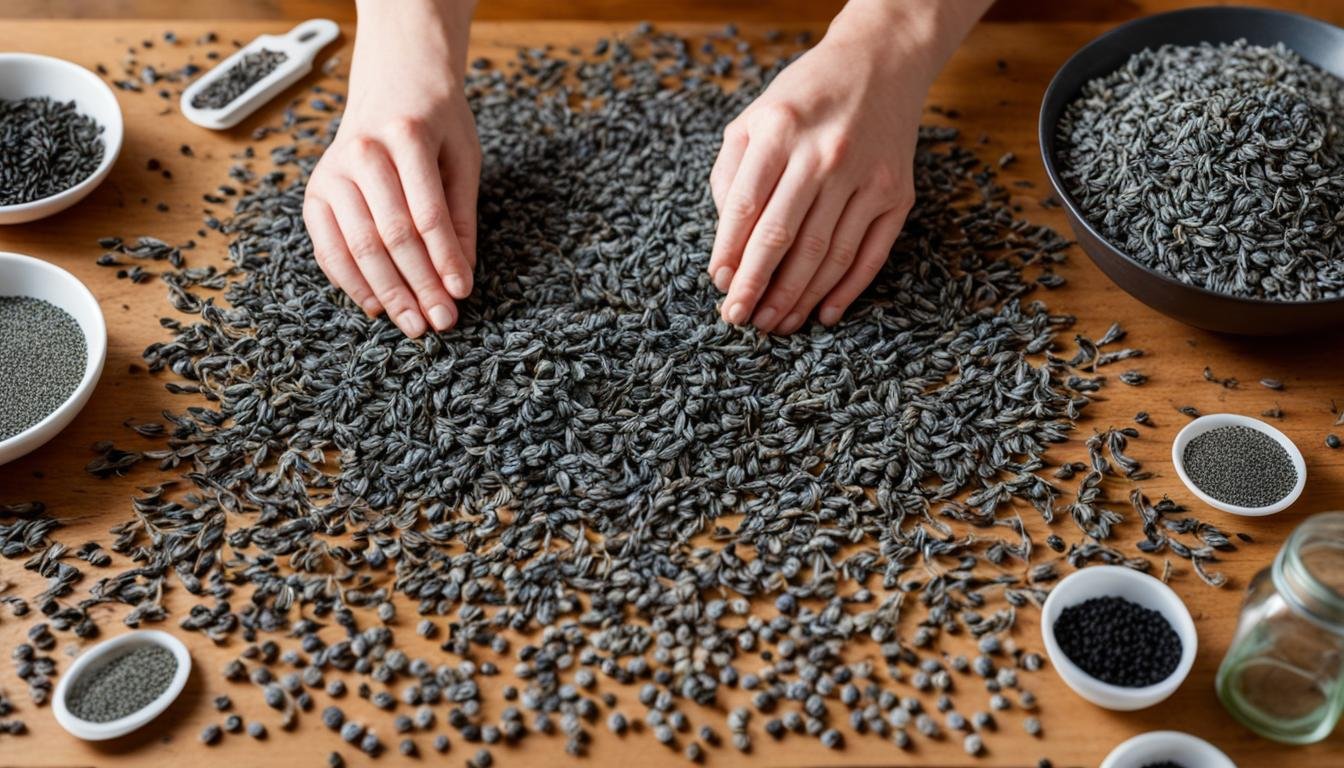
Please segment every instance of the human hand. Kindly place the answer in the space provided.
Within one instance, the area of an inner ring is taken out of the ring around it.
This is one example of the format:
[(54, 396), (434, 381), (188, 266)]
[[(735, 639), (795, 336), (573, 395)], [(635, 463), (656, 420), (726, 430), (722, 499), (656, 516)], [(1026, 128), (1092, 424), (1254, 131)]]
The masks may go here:
[(328, 278), (371, 316), (384, 312), (409, 337), (450, 329), (460, 317), (455, 302), (470, 295), (475, 260), (476, 206), (481, 154), (473, 119), (462, 88), (469, 6), (465, 18), (443, 19), (444, 8), (436, 2), (362, 4), (350, 82), (349, 101), (336, 136), (309, 177), (303, 212), (317, 261)]
[(711, 177), (711, 190), (720, 218), (708, 271), (718, 289), (727, 293), (720, 310), (724, 320), (740, 326), (750, 321), (762, 331), (786, 334), (798, 330), (820, 303), (819, 321), (831, 326), (871, 282), (885, 262), (914, 199), (912, 165), (923, 101), (955, 25), (939, 25), (932, 8), (914, 24), (896, 23), (883, 3), (852, 2), (836, 19), (824, 39), (781, 72), (762, 95), (729, 125)]

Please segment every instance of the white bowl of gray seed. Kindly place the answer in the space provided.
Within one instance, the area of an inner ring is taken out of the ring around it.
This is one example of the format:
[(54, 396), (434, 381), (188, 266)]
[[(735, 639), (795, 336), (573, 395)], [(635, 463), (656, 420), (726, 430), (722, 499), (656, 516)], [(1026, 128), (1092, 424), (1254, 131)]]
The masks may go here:
[(96, 74), (72, 62), (48, 56), (25, 53), (0, 53), (0, 224), (16, 224), (43, 218), (65, 209), (84, 198), (106, 178), (119, 154), (123, 137), (123, 117), (117, 100), (111, 89)]
[(1203, 502), (1221, 511), (1244, 516), (1265, 516), (1284, 511), (1300, 497), (1306, 483), (1306, 465), (1300, 449), (1283, 432), (1260, 420), (1238, 414), (1223, 413), (1204, 415), (1190, 422), (1178, 434), (1173, 443), (1172, 460), (1181, 481)]
[(128, 633), (98, 644), (82, 653), (61, 678), (52, 700), (53, 713), (58, 723), (71, 734), (84, 740), (97, 741), (116, 738), (144, 726), (167, 709), (183, 690), (191, 669), (191, 657), (185, 645), (175, 637), (160, 630), (141, 630)]
[(63, 269), (30, 256), (0, 252), (0, 465), (19, 458), (47, 442), (68, 425), (88, 401), (102, 373), (107, 346), (105, 321), (97, 300), (82, 282)]

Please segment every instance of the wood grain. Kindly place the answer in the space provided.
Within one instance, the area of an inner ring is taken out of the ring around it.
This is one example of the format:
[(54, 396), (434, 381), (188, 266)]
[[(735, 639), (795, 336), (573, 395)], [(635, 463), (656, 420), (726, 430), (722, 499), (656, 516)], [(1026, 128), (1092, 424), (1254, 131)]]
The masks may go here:
[[(1105, 712), (1077, 699), (1049, 669), (1024, 678), (1040, 699), (1044, 738), (1025, 736), (1020, 710), (1002, 714), (985, 756), (975, 761), (962, 753), (958, 739), (919, 744), (910, 754), (872, 737), (851, 737), (845, 751), (829, 752), (812, 739), (769, 740), (755, 722), (756, 750), (749, 760), (728, 749), (711, 752), (710, 765), (821, 765), (1032, 766), (1044, 755), (1060, 766), (1096, 765), (1114, 744), (1142, 731), (1175, 727), (1211, 739), (1246, 767), (1277, 765), (1320, 768), (1344, 764), (1341, 740), (1292, 749), (1256, 737), (1233, 723), (1213, 695), (1213, 676), (1232, 634), (1244, 585), (1271, 558), (1292, 527), (1310, 513), (1340, 507), (1344, 499), (1344, 454), (1321, 445), (1332, 424), (1331, 398), (1344, 402), (1339, 334), (1276, 340), (1232, 339), (1198, 331), (1165, 319), (1116, 289), (1077, 249), (1061, 271), (1069, 285), (1041, 296), (1055, 310), (1077, 314), (1079, 332), (1095, 337), (1116, 319), (1130, 330), (1129, 342), (1148, 351), (1134, 366), (1152, 377), (1141, 389), (1112, 383), (1089, 409), (1075, 440), (1050, 452), (1051, 460), (1075, 460), (1091, 430), (1129, 423), (1136, 410), (1149, 410), (1158, 425), (1133, 443), (1133, 454), (1158, 474), (1142, 486), (1154, 499), (1168, 493), (1198, 514), (1256, 539), (1225, 557), (1220, 567), (1233, 578), (1226, 590), (1209, 589), (1178, 563), (1173, 584), (1195, 614), (1201, 642), (1195, 669), (1176, 697), (1137, 714)], [(109, 180), (85, 202), (47, 221), (0, 229), (0, 248), (39, 256), (72, 271), (93, 290), (109, 321), (107, 368), (91, 404), (55, 441), (27, 457), (0, 469), (0, 503), (41, 498), (64, 524), (64, 541), (108, 540), (107, 527), (127, 518), (134, 487), (156, 481), (157, 473), (139, 468), (126, 478), (98, 481), (83, 473), (91, 442), (110, 438), (127, 448), (153, 446), (122, 426), (124, 420), (148, 421), (192, 403), (163, 391), (164, 376), (150, 376), (137, 366), (143, 347), (165, 337), (157, 318), (173, 314), (160, 283), (132, 284), (95, 265), (100, 236), (154, 234), (179, 243), (195, 236), (202, 214), (201, 195), (225, 180), (227, 167), (261, 117), (225, 133), (208, 133), (163, 110), (156, 96), (118, 93), (127, 119), (127, 142)], [(7, 660), (0, 659), (0, 686), (14, 697), (32, 733), (24, 738), (0, 737), (0, 766), (173, 766), (230, 762), (255, 766), (320, 765), (334, 748), (356, 766), (361, 756), (322, 728), (316, 713), (302, 716), (295, 732), (282, 732), (254, 686), (225, 684), (217, 670), (242, 647), (236, 639), (220, 647), (185, 632), (197, 665), (185, 694), (167, 715), (137, 735), (101, 745), (78, 742), (57, 728), (47, 708), (33, 709)], [(961, 113), (954, 122), (969, 137), (990, 136), (980, 151), (988, 161), (1011, 149), (1020, 159), (1005, 172), (1005, 182), (1025, 180), (1032, 188), (1011, 187), (1027, 218), (1065, 229), (1062, 213), (1038, 205), (1048, 193), (1035, 142), (1035, 112), (1048, 78), (1072, 51), (1106, 28), (1100, 23), (985, 23), (979, 26), (934, 87), (929, 102)], [(1256, 414), (1277, 402), (1287, 414), (1280, 426), (1306, 450), (1309, 479), (1306, 495), (1290, 511), (1270, 519), (1233, 519), (1200, 506), (1176, 479), (1169, 463), (1170, 440), (1185, 421), (1176, 406)], [(64, 57), (88, 66), (117, 61), (127, 44), (158, 32), (157, 22), (11, 22), (0, 26), (0, 49), (33, 51)], [(473, 53), (502, 59), (519, 44), (589, 44), (598, 37), (628, 28), (624, 23), (554, 22), (546, 23), (479, 23), (473, 31)], [(679, 755), (658, 746), (646, 731), (615, 738), (598, 723), (589, 766), (684, 765)], [(232, 694), (239, 712), (266, 721), (272, 734), (265, 743), (233, 735), (211, 749), (195, 742), (201, 726), (222, 719), (209, 704), (214, 695)], [(531, 737), (520, 746), (495, 749), (502, 765), (546, 765), (565, 762), (560, 739)], [(184, 40), (216, 28), (225, 40), (282, 30), (285, 23), (181, 22), (174, 27)], [(396, 627), (408, 652), (454, 660), (413, 634), (414, 607), (403, 602)], [(389, 720), (350, 695), (342, 704), (350, 716), (375, 724), (387, 743), (396, 745)], [(29, 595), (41, 588), (18, 561), (0, 561), (0, 580)], [(1024, 610), (1013, 638), (1024, 647), (1040, 648), (1036, 610)], [(212, 233), (189, 256), (191, 263), (220, 263), (226, 243)], [(0, 650), (14, 646), (29, 625), (0, 610)], [(968, 713), (985, 706), (985, 694), (969, 681), (960, 681), (959, 708)], [(485, 679), (487, 714), (497, 715), (502, 678)], [(1202, 381), (1205, 366), (1244, 383), (1231, 390)], [(641, 714), (633, 688), (612, 688), (628, 715)], [(1107, 494), (1123, 510), (1130, 485), (1108, 480)], [(123, 631), (112, 607), (100, 607), (108, 635)], [(1284, 380), (1285, 392), (1270, 392), (1254, 383), (1266, 375)], [(174, 172), (168, 183), (145, 168), (154, 157)], [(179, 618), (191, 602), (176, 589), (167, 598)], [(159, 49), (154, 54), (177, 64), (193, 49)], [(452, 733), (454, 762), (476, 751)], [(695, 713), (693, 720), (722, 726), (722, 713)], [(873, 647), (856, 643), (854, 657), (874, 656)], [(380, 765), (415, 764), (389, 753)], [(675, 28), (693, 35), (709, 27), (686, 24)], [(1138, 540), (1131, 523), (1120, 540)], [(58, 665), (68, 666), (64, 635)], [(185, 142), (195, 150), (192, 158), (178, 153)], [(428, 753), (430, 737), (421, 736), (420, 749)], [(725, 707), (742, 701), (729, 694)], [(319, 692), (317, 711), (328, 702)]]

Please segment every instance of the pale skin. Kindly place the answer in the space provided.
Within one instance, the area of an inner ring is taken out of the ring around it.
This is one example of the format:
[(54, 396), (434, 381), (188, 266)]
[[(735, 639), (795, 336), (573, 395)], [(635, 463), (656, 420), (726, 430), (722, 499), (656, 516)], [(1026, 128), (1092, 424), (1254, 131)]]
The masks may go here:
[[(719, 309), (724, 321), (782, 335), (796, 332), (812, 318), (833, 326), (880, 271), (914, 201), (912, 163), (922, 103), (933, 78), (992, 0), (850, 0), (819, 43), (784, 70), (728, 127), (708, 183), (720, 217), (707, 270), (724, 297)], [(482, 154), (462, 85), (473, 0), (357, 0), (359, 18), (347, 109), (335, 139), (314, 170), (307, 189), (303, 215), (323, 272), (371, 317), (384, 313), (409, 337), (451, 329), (459, 320), (457, 302), (470, 295), (476, 259), (476, 202)]]

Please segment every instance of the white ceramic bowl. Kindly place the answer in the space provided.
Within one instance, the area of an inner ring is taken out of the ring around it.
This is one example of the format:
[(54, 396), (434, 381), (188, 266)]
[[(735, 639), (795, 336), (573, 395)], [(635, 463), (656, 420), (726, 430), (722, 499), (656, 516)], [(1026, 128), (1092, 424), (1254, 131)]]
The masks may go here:
[(1191, 768), (1237, 768), (1232, 760), (1224, 753), (1205, 740), (1185, 733), (1174, 731), (1157, 731), (1138, 735), (1118, 745), (1100, 764), (1100, 768), (1139, 768), (1166, 760)]
[(80, 112), (93, 118), (103, 127), (104, 154), (95, 172), (75, 186), (51, 196), (21, 204), (0, 206), (0, 224), (16, 224), (40, 219), (65, 209), (85, 197), (106, 178), (118, 156), (122, 145), (124, 131), (122, 114), (116, 97), (109, 86), (94, 73), (74, 63), (53, 57), (27, 53), (0, 53), (0, 99), (7, 100), (46, 96), (64, 102), (73, 101)]
[[(1052, 590), (1041, 611), (1041, 630), (1047, 652), (1055, 670), (1069, 687), (1085, 699), (1106, 709), (1125, 711), (1138, 710), (1159, 703), (1177, 690), (1192, 668), (1197, 650), (1197, 633), (1192, 617), (1180, 597), (1158, 579), (1122, 566), (1091, 566), (1075, 572), (1058, 583)], [(1182, 644), (1181, 658), (1172, 674), (1161, 682), (1145, 687), (1125, 687), (1106, 683), (1085, 672), (1065, 655), (1055, 637), (1054, 624), (1064, 609), (1093, 598), (1107, 596), (1119, 597), (1161, 613), (1176, 632)]]
[[(73, 735), (84, 740), (97, 741), (116, 738), (131, 732), (148, 723), (164, 711), (176, 699), (183, 689), (191, 670), (191, 657), (185, 645), (174, 636), (160, 630), (140, 630), (124, 634), (98, 644), (84, 651), (74, 662), (61, 678), (55, 690), (51, 706), (56, 719), (63, 728)], [(177, 661), (177, 669), (167, 688), (149, 705), (130, 715), (104, 723), (95, 723), (76, 717), (68, 708), (67, 698), (71, 686), (81, 675), (96, 671), (112, 660), (138, 647), (153, 644), (169, 649)]]
[(47, 442), (69, 424), (88, 401), (102, 372), (106, 356), (107, 338), (105, 322), (97, 300), (80, 281), (67, 271), (41, 260), (19, 254), (0, 252), (0, 296), (27, 296), (44, 300), (64, 310), (76, 320), (84, 334), (87, 352), (87, 362), (83, 377), (66, 401), (52, 413), (22, 432), (0, 442), (0, 465), (21, 457)]
[[(1300, 497), (1306, 482), (1306, 467), (1302, 453), (1289, 437), (1274, 427), (1260, 420), (1236, 414), (1222, 413), (1202, 416), (1193, 420), (1179, 432), (1172, 445), (1172, 460), (1179, 478), (1189, 490), (1205, 503), (1221, 511), (1244, 516), (1266, 516), (1285, 510)], [(1186, 473), (1183, 459), (1185, 448), (1192, 439), (1205, 432), (1226, 426), (1242, 426), (1255, 429), (1275, 439), (1287, 452), (1297, 473), (1297, 483), (1288, 495), (1274, 504), (1262, 507), (1244, 507), (1219, 501), (1198, 488)]]

